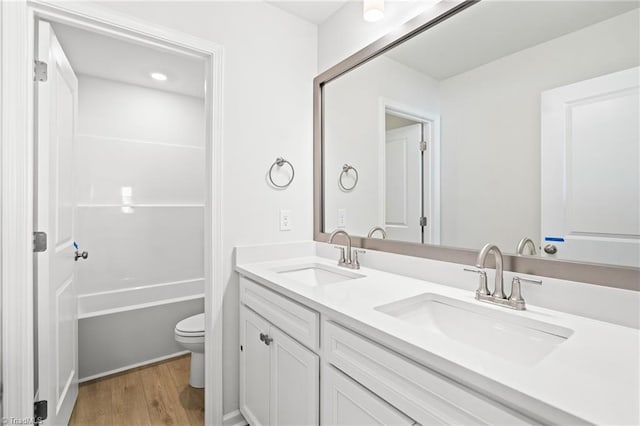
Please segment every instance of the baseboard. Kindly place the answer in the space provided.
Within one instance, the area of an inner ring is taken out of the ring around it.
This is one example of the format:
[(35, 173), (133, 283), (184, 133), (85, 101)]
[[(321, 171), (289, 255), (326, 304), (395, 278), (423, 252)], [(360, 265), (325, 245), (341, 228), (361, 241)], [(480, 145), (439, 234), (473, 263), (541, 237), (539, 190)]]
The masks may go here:
[(112, 370), (79, 379), (79, 383), (81, 383), (93, 380), (107, 376), (119, 373), (136, 368), (152, 364), (163, 361), (180, 356), (190, 353), (190, 351), (184, 350), (186, 351), (181, 351), (171, 354), (159, 357), (130, 365)]
[(248, 424), (238, 409), (235, 410), (223, 416), (223, 426), (247, 426)]

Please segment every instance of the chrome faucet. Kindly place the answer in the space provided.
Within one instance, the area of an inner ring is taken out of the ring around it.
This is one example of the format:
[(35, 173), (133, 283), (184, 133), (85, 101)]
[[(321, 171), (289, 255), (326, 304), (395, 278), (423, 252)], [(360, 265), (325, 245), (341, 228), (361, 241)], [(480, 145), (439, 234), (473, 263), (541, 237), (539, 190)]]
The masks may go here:
[(518, 255), (523, 255), (527, 245), (530, 247), (530, 254), (535, 256), (536, 252), (536, 248), (535, 244), (533, 240), (527, 237), (523, 237), (519, 242), (517, 246), (516, 253)]
[(496, 266), (494, 292), (490, 295), (494, 298), (503, 299), (507, 298), (503, 290), (503, 255), (499, 248), (495, 245), (491, 244), (487, 244), (481, 250), (477, 258), (476, 267), (484, 271), (487, 256), (489, 253), (493, 253)]
[(386, 239), (387, 237), (386, 231), (381, 227), (379, 226), (373, 226), (369, 231), (367, 236), (368, 238), (372, 238), (375, 232), (379, 231), (382, 237), (382, 239)]
[(346, 248), (346, 254), (345, 252), (345, 248), (340, 246), (336, 246), (337, 249), (340, 249), (340, 257), (338, 261), (338, 266), (346, 267), (353, 269), (360, 269), (360, 265), (358, 257), (358, 253), (365, 253), (365, 251), (356, 249), (352, 250), (352, 243), (350, 235), (346, 231), (341, 229), (337, 229), (331, 233), (329, 238), (328, 243), (333, 243), (334, 238), (338, 235), (344, 235), (346, 239), (347, 243)]
[[(474, 269), (464, 268), (465, 271), (479, 273), (479, 286), (476, 292), (475, 298), (480, 301), (486, 302), (519, 310), (526, 310), (526, 305), (521, 293), (521, 282), (528, 282), (541, 285), (543, 281), (517, 277), (513, 277), (511, 293), (507, 299), (503, 289), (503, 257), (499, 248), (496, 245), (488, 244), (483, 247), (478, 256), (476, 264), (478, 269)], [(487, 286), (487, 276), (484, 269), (487, 257), (491, 252), (495, 258), (496, 269), (494, 291), (490, 293)]]

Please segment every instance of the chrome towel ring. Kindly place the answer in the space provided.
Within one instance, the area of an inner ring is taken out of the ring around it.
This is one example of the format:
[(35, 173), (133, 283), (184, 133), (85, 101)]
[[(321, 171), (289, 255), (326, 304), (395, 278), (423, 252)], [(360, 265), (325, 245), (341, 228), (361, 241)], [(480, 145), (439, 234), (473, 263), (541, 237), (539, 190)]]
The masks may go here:
[[(293, 166), (289, 161), (282, 158), (278, 157), (271, 166), (269, 170), (268, 175), (269, 180), (274, 187), (283, 189), (289, 186), (292, 182), (294, 178), (295, 174), (295, 170)], [(275, 166), (281, 167), (287, 163), (291, 169), (291, 176), (288, 182), (282, 185), (276, 184), (272, 176), (272, 172)]]
[[(346, 164), (344, 164), (341, 171), (338, 182), (340, 188), (344, 191), (349, 191), (353, 190), (356, 186), (358, 182), (358, 178), (359, 178), (358, 172), (353, 166)], [(351, 169), (355, 174), (355, 180), (351, 186), (345, 186), (343, 182), (343, 178), (348, 174)]]

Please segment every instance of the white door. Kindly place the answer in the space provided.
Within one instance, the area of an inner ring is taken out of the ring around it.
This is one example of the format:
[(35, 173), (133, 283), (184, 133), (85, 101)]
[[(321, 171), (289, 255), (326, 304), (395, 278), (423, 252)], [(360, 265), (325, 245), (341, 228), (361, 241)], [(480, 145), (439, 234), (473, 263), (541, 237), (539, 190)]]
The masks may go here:
[[(411, 425), (415, 424), (411, 419), (366, 389), (331, 366), (327, 365), (323, 370), (323, 377), (324, 391), (322, 424), (329, 426), (359, 426), (390, 425)], [(433, 422), (438, 425), (441, 422)]]
[(271, 326), (269, 336), (272, 340), (270, 344), (271, 348), (271, 371), (272, 377), (270, 399), (271, 397), (271, 425), (288, 425), (295, 426), (319, 424), (319, 360), (318, 356), (273, 326)]
[(541, 237), (543, 248), (547, 243), (556, 246), (558, 252), (552, 256), (563, 259), (640, 267), (640, 98), (639, 94), (640, 68), (633, 68), (550, 90), (542, 94), (542, 198)]
[(419, 221), (422, 214), (422, 205), (424, 196), (423, 192), (421, 163), (422, 157), (419, 145), (422, 138), (422, 124), (415, 124), (387, 131), (385, 145), (385, 221), (384, 225), (388, 239), (419, 243), (422, 242), (422, 228)]
[(50, 25), (40, 20), (38, 24), (37, 58), (47, 64), (47, 81), (36, 82), (37, 106), (37, 165), (35, 230), (47, 233), (47, 250), (36, 254), (38, 349), (38, 399), (48, 401), (48, 418), (44, 424), (57, 425), (67, 425), (78, 393), (77, 309), (77, 292), (74, 274), (73, 220), (74, 212), (72, 164), (76, 122), (77, 92), (77, 79)]
[(270, 390), (270, 347), (264, 343), (260, 336), (269, 334), (269, 323), (244, 306), (241, 306), (240, 315), (240, 341), (241, 345), (240, 360), (240, 378), (241, 382), (240, 389), (240, 409), (243, 415), (252, 426), (268, 425), (270, 420), (269, 394)]

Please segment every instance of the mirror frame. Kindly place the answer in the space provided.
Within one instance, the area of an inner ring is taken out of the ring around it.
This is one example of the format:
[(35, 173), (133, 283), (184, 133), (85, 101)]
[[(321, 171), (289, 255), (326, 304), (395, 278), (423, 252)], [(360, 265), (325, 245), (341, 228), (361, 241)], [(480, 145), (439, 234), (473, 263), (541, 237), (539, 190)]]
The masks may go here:
[[(371, 60), (412, 37), (438, 24), (482, 0), (445, 0), (438, 3), (428, 10), (315, 77), (313, 99), (314, 104), (313, 133), (314, 147), (314, 241), (327, 242), (330, 234), (322, 231), (324, 218), (323, 163), (323, 86), (330, 81)], [(604, 264), (586, 263), (529, 256), (504, 255), (504, 270), (521, 273), (573, 281), (599, 285), (628, 290), (640, 291), (640, 268), (624, 267)], [(478, 251), (474, 250), (362, 237), (352, 235), (352, 245), (356, 247), (392, 253), (475, 266)]]

